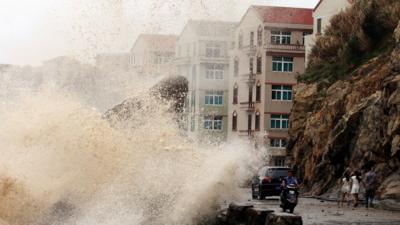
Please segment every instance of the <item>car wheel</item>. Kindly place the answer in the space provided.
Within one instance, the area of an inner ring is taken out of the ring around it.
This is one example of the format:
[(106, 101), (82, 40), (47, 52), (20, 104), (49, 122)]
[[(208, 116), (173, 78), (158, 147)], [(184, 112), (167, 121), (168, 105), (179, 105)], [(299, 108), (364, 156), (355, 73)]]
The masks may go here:
[(251, 189), (251, 193), (252, 199), (256, 199), (256, 197), (253, 185), (252, 185)]
[(252, 195), (251, 193), (252, 197), (253, 201), (255, 199), (257, 199), (257, 194), (256, 196), (253, 189), (252, 191)]
[(258, 200), (264, 200), (265, 198), (265, 196), (260, 193), (259, 193), (257, 197), (258, 197)]

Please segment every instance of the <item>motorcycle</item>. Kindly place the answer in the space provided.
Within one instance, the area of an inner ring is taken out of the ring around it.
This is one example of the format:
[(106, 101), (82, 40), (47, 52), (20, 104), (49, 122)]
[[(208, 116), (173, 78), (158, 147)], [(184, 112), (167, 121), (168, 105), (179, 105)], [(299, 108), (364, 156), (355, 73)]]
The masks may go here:
[(283, 189), (281, 193), (281, 199), (280, 197), (281, 203), (280, 207), (283, 209), (283, 212), (286, 212), (286, 210), (289, 210), (291, 214), (292, 213), (294, 212), (294, 208), (295, 208), (298, 202), (298, 191), (296, 186), (294, 185), (289, 185), (284, 188)]

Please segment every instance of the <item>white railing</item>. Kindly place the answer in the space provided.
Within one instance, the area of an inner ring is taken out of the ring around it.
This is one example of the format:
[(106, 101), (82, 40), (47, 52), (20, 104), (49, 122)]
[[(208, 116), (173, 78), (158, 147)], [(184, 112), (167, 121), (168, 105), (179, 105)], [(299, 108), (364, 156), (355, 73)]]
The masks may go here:
[(277, 44), (270, 43), (264, 46), (267, 50), (278, 50), (295, 51), (305, 51), (305, 46), (303, 45), (295, 45)]

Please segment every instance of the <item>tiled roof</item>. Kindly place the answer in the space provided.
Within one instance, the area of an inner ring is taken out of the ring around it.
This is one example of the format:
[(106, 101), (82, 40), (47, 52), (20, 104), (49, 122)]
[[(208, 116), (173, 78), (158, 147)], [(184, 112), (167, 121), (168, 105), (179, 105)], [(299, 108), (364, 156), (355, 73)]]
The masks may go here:
[(286, 7), (264, 6), (250, 6), (254, 8), (259, 15), (263, 20), (263, 22), (272, 23), (297, 24), (313, 25), (313, 19), (312, 15), (313, 9), (297, 8)]
[(237, 25), (237, 23), (233, 22), (218, 21), (198, 20), (190, 20), (187, 26), (191, 26), (193, 28), (197, 35), (202, 36), (231, 36), (233, 32)]
[(141, 39), (143, 39), (145, 43), (155, 49), (164, 50), (169, 50), (174, 51), (175, 49), (175, 45), (178, 39), (178, 36), (172, 35), (149, 34), (148, 34), (141, 34), (140, 36), (139, 34), (138, 40)]

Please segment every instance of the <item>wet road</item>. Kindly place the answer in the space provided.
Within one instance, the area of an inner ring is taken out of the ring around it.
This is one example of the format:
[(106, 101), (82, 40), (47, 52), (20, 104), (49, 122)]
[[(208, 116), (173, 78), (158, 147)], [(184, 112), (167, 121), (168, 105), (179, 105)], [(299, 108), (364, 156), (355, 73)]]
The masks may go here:
[[(354, 225), (358, 224), (363, 225), (400, 225), (400, 212), (387, 211), (385, 210), (371, 209), (367, 210), (362, 206), (355, 209), (349, 207), (339, 208), (336, 202), (329, 202), (308, 198), (300, 198), (299, 204), (296, 208), (294, 213), (302, 216), (304, 225), (317, 225), (321, 224), (332, 225)], [(269, 197), (264, 200), (251, 200), (250, 190), (245, 189), (243, 192), (243, 201), (251, 202), (258, 207), (271, 209), (277, 211), (282, 211), (279, 207), (279, 197)]]

